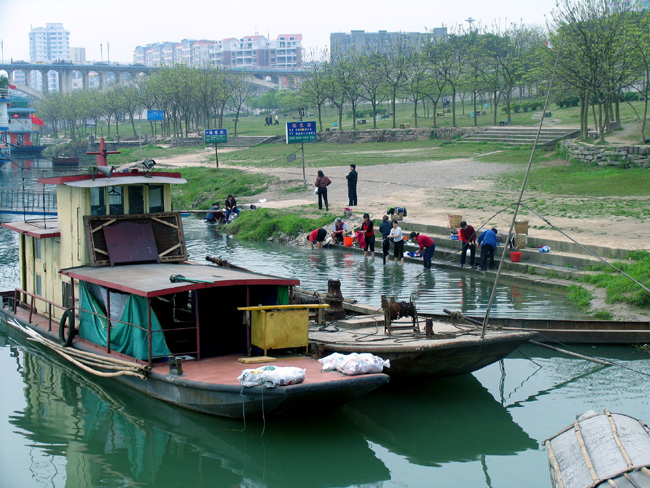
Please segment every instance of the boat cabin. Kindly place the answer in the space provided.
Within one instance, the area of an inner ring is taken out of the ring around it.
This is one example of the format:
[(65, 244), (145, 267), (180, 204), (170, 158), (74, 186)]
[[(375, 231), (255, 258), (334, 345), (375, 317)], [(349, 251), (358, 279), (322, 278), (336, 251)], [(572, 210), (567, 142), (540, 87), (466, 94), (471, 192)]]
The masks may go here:
[(109, 169), (99, 172), (94, 167), (89, 174), (43, 178), (38, 182), (57, 185), (58, 219), (5, 223), (1, 225), (19, 234), (19, 254), (21, 278), (17, 301), (22, 306), (48, 318), (54, 329), (79, 325), (78, 337), (107, 350), (150, 363), (169, 357), (183, 355), (196, 359), (246, 352), (250, 349), (250, 324), (245, 324), (245, 314), (237, 307), (288, 304), (290, 287), (299, 284), (298, 280), (284, 279), (233, 269), (189, 263), (180, 213), (171, 211), (171, 185), (185, 183), (180, 174), (134, 170), (115, 173)]

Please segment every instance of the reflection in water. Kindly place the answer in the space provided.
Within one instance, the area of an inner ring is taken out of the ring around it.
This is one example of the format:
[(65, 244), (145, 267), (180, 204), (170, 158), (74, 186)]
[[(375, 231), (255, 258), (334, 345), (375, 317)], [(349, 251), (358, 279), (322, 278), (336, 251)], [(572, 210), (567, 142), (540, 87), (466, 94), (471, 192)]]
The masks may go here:
[[(10, 349), (24, 383), (25, 409), (14, 413), (9, 420), (17, 431), (41, 451), (41, 455), (64, 459), (65, 473), (51, 475), (59, 481), (52, 486), (261, 486), (303, 486), (326, 487), (359, 484), (374, 486), (389, 478), (388, 470), (375, 456), (360, 432), (339, 413), (297, 421), (274, 422), (267, 425), (215, 418), (183, 410), (146, 397), (114, 383), (86, 375), (57, 361), (53, 362), (39, 348), (12, 345)], [(26, 468), (42, 474), (45, 468), (36, 459)], [(0, 344), (6, 344), (6, 336), (0, 331)]]
[(411, 463), (427, 466), (440, 466), (446, 463), (475, 461), (486, 455), (510, 455), (530, 449), (537, 449), (538, 445), (511, 417), (510, 413), (470, 374), (459, 377), (411, 384), (390, 385), (375, 392), (372, 402), (358, 402), (342, 407), (346, 415), (360, 427), (369, 440), (376, 442), (392, 452), (406, 457)]

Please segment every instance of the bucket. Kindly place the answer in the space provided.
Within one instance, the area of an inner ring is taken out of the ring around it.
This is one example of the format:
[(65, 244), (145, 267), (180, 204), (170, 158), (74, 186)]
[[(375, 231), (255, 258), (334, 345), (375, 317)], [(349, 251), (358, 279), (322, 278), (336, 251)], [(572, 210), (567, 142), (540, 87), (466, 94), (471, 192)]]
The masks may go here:
[(516, 251), (511, 251), (510, 254), (510, 258), (511, 262), (520, 262), (522, 254), (522, 252)]
[(355, 238), (346, 236), (342, 239), (344, 239), (344, 246), (351, 247), (353, 246), (353, 243), (354, 239)]
[(527, 220), (523, 220), (517, 219), (519, 220), (515, 220), (514, 227), (515, 233), (520, 234), (528, 234), (528, 222)]

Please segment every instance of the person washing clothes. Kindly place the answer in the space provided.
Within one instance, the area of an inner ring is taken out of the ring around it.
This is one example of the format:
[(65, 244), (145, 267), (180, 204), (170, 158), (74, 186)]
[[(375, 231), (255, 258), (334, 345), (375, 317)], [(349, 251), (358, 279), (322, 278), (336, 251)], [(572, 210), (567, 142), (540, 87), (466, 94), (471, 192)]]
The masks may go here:
[(313, 250), (315, 243), (318, 249), (322, 249), (327, 233), (325, 229), (320, 228), (314, 230), (309, 234), (308, 239), (311, 244)]
[(498, 231), (495, 227), (487, 230), (480, 234), (477, 241), (480, 248), (481, 248), (480, 269), (484, 271), (488, 269), (488, 260), (489, 262), (489, 269), (494, 268), (494, 254), (496, 247), (498, 244), (498, 236), (497, 238)]
[(461, 250), (460, 267), (464, 267), (466, 260), (466, 256), (468, 249), (470, 252), (470, 259), (469, 264), (472, 269), (476, 269), (475, 262), (476, 240), (477, 239), (476, 232), (473, 226), (467, 224), (466, 221), (461, 221), (458, 235), (462, 246)]
[(342, 244), (344, 241), (344, 237), (346, 237), (348, 232), (347, 226), (342, 220), (342, 219), (337, 217), (334, 223), (331, 234), (333, 239), (335, 243)]
[(401, 259), (401, 264), (404, 265), (404, 242), (402, 230), (399, 226), (397, 221), (393, 221), (391, 233), (389, 234), (388, 238), (392, 240), (394, 247), (394, 258), (396, 264), (399, 257)]
[(419, 245), (419, 251), (421, 255), (424, 249), (423, 260), (423, 264), (425, 269), (430, 269), (431, 265), (432, 257), (435, 251), (435, 244), (433, 240), (429, 237), (425, 235), (415, 232), (411, 232), (410, 237), (413, 241)]
[(225, 200), (226, 214), (226, 223), (230, 223), (229, 218), (232, 212), (239, 216), (240, 210), (237, 206), (237, 203), (235, 199), (232, 194), (228, 194), (227, 199)]
[(364, 249), (364, 258), (367, 257), (368, 250), (370, 249), (371, 255), (371, 260), (374, 261), (375, 255), (375, 233), (373, 227), (373, 223), (368, 213), (363, 214), (363, 222), (361, 228), (363, 232), (365, 244)]
[(392, 230), (392, 225), (387, 214), (382, 217), (382, 222), (379, 226), (379, 230), (382, 236), (382, 243), (383, 263), (385, 266), (386, 262), (386, 258), (388, 257), (390, 249), (390, 240), (388, 237)]

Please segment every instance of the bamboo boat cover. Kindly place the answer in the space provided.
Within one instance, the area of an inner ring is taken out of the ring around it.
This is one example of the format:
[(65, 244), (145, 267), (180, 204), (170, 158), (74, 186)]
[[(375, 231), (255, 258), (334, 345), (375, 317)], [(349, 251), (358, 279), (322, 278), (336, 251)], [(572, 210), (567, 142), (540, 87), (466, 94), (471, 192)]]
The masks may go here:
[(650, 431), (645, 423), (628, 415), (610, 412), (606, 409), (603, 413), (587, 412), (572, 425), (544, 442), (548, 455), (552, 486), (558, 488), (616, 487), (621, 488), (650, 488)]

